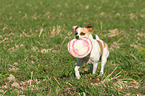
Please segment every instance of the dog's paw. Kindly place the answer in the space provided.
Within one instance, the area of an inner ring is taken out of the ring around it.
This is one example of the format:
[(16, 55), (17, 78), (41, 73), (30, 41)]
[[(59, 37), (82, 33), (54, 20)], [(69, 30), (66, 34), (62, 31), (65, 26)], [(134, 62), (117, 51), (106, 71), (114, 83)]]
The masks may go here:
[(81, 79), (79, 78), (82, 76), (78, 75), (76, 77), (77, 79)]
[(99, 76), (102, 76), (103, 74), (104, 73), (100, 72)]

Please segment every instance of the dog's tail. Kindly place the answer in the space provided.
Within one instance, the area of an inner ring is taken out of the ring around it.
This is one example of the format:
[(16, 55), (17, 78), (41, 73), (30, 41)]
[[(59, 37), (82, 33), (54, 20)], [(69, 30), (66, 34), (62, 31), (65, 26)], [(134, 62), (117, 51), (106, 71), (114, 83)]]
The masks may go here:
[(100, 40), (101, 39), (97, 36), (99, 35), (96, 35), (96, 40)]

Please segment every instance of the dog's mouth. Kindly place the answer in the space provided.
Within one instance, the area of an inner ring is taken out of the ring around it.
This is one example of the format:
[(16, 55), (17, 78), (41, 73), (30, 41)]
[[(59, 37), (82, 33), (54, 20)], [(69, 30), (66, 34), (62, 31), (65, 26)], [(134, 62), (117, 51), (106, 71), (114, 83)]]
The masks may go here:
[(75, 38), (77, 39), (84, 38), (89, 39), (86, 37), (81, 37), (76, 35)]

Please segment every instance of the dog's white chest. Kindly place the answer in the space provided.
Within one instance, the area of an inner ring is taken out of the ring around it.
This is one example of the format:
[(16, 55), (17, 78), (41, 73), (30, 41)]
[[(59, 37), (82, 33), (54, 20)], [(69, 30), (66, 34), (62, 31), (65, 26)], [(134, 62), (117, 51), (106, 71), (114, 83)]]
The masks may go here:
[(98, 61), (100, 57), (99, 52), (99, 46), (97, 42), (96, 41), (95, 39), (92, 43), (93, 45), (93, 46), (92, 50), (90, 54), (84, 58), (83, 57), (83, 61), (87, 62), (87, 64), (92, 64), (90, 63), (97, 62)]
[(92, 42), (93, 46), (92, 50), (90, 54), (90, 60), (93, 61), (98, 61), (100, 57), (99, 52), (99, 45), (96, 40), (93, 39)]

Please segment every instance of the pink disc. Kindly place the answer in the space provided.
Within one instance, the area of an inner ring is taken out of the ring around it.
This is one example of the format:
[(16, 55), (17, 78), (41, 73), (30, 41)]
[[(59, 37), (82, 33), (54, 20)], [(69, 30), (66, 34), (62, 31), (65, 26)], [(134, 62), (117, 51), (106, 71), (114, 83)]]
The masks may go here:
[(85, 57), (91, 52), (92, 48), (92, 43), (90, 39), (87, 39), (84, 38), (80, 39), (75, 39), (71, 40), (68, 44), (68, 50), (71, 55), (76, 58), (81, 58)]

